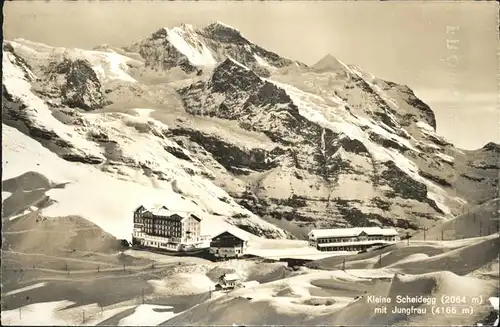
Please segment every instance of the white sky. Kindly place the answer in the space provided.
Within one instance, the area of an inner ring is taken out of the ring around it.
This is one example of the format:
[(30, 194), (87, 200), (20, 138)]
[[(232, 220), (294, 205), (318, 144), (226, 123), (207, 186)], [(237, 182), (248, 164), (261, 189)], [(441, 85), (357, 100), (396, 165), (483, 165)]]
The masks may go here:
[[(169, 2), (139, 1), (132, 2), (6, 2), (4, 6), (4, 37), (8, 39), (19, 37), (58, 46), (88, 48), (105, 43), (118, 46), (128, 45), (150, 34), (161, 27), (183, 24), (203, 25), (218, 20), (238, 28), (246, 37), (265, 48), (288, 58), (313, 64), (329, 52), (348, 64), (356, 64), (378, 77), (410, 86), (420, 98), (431, 106), (437, 117), (438, 132), (460, 147), (468, 149), (478, 148), (490, 141), (500, 142), (499, 110), (497, 106), (498, 38), (498, 5), (494, 2), (348, 2), (266, 1), (236, 2), (231, 1)], [(457, 49), (447, 49), (447, 40), (458, 40)], [(453, 55), (459, 60), (455, 63), (447, 62), (446, 58)], [(458, 28), (453, 35), (449, 33), (452, 28)]]

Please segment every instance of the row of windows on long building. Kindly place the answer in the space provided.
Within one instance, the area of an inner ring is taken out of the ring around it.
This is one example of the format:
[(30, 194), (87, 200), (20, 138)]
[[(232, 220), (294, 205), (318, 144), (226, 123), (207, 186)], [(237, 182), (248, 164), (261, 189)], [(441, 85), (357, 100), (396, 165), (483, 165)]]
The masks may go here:
[(368, 241), (380, 240), (389, 241), (395, 241), (397, 237), (393, 236), (369, 236), (362, 239), (356, 237), (352, 238), (320, 238), (318, 239), (318, 243), (333, 243), (352, 242), (356, 242), (365, 240)]

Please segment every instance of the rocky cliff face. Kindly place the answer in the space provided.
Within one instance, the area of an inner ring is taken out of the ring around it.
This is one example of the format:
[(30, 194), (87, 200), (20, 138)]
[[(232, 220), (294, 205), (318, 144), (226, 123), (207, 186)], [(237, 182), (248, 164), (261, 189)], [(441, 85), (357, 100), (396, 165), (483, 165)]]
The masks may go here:
[[(86, 97), (87, 92), (96, 91), (91, 89), (80, 89), (81, 92), (76, 91), (80, 85), (77, 81), (73, 84), (61, 82), (58, 87), (54, 87), (49, 100), (43, 101), (31, 92), (31, 87), (37, 85), (43, 80), (33, 74), (31, 66), (15, 52), (12, 46), (7, 43), (4, 47), (3, 61), (4, 73), (4, 80), (2, 84), (2, 118), (3, 123), (17, 128), (67, 160), (91, 164), (102, 163), (102, 158), (98, 155), (87, 152), (76, 144), (68, 135), (57, 133), (56, 129), (49, 122), (39, 119), (43, 114), (44, 109), (48, 108), (48, 103), (58, 95), (63, 98), (56, 98), (62, 102), (54, 106), (60, 107), (67, 100), (92, 99), (92, 97)], [(67, 72), (70, 77), (72, 73), (80, 76), (85, 76), (86, 68), (81, 71), (72, 66), (73, 70)], [(86, 84), (84, 77), (79, 82)], [(71, 96), (71, 89), (75, 92)], [(66, 93), (67, 97), (61, 96)]]
[[(327, 104), (321, 97), (263, 79), (251, 70), (228, 58), (215, 68), (207, 79), (178, 90), (187, 111), (192, 114), (237, 121), (241, 129), (264, 134), (277, 145), (272, 151), (265, 152), (259, 149), (266, 157), (264, 161), (261, 156), (242, 156), (241, 152), (256, 153), (257, 149), (243, 149), (232, 146), (224, 146), (224, 152), (219, 150), (217, 137), (179, 130), (177, 134), (183, 134), (209, 152), (215, 153), (215, 159), (234, 177), (247, 181), (247, 188), (242, 194), (233, 194), (243, 205), (259, 214), (296, 221), (304, 226), (313, 225), (325, 227), (345, 224), (359, 226), (380, 224), (412, 229), (435, 219), (459, 204), (449, 197), (438, 205), (432, 195), (432, 191), (446, 192), (432, 182), (420, 179), (408, 166), (414, 164), (411, 159), (421, 153), (408, 140), (410, 136), (400, 137), (394, 129), (403, 126), (392, 113), (396, 110), (390, 108), (372, 88), (356, 74), (348, 81), (362, 85), (357, 90), (365, 100), (364, 106), (353, 107), (347, 114), (355, 118), (356, 111), (373, 122), (353, 120), (351, 126), (335, 125), (344, 123), (333, 119), (327, 122), (315, 120), (311, 113), (317, 100), (324, 113), (333, 115), (339, 111), (335, 103)], [(375, 122), (381, 122), (380, 114), (386, 114), (392, 127), (383, 128)], [(342, 96), (347, 97), (351, 94), (348, 83)], [(239, 162), (226, 160), (235, 157), (246, 158)], [(350, 133), (350, 129), (357, 130), (360, 134)], [(419, 208), (409, 203), (420, 203)]]
[(66, 58), (61, 62), (52, 62), (47, 68), (47, 72), (44, 76), (43, 87), (41, 91), (45, 93), (55, 100), (59, 100), (61, 104), (73, 108), (80, 108), (86, 110), (93, 110), (102, 108), (105, 104), (105, 98), (103, 93), (101, 84), (91, 65), (88, 61), (80, 59), (73, 60)]
[(480, 149), (473, 151), (463, 151), (457, 154), (460, 159), (456, 166), (455, 181), (454, 186), (458, 195), (469, 200), (472, 204), (477, 203), (483, 203), (491, 199), (499, 197), (499, 185), (500, 159), (500, 145), (490, 142)]

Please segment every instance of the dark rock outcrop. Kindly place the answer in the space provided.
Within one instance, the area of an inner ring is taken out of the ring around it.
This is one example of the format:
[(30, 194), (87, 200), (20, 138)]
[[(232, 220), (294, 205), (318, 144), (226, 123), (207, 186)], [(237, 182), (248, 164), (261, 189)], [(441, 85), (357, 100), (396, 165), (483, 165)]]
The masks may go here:
[(285, 150), (280, 148), (276, 148), (271, 151), (267, 151), (262, 149), (243, 149), (236, 146), (229, 142), (217, 137), (203, 133), (197, 130), (182, 128), (175, 128), (170, 130), (171, 135), (178, 136), (178, 135), (187, 136), (193, 141), (201, 145), (207, 151), (225, 168), (229, 171), (238, 174), (242, 174), (245, 170), (264, 171), (278, 167), (280, 163), (275, 160), (278, 156), (285, 154)]
[(432, 181), (442, 186), (447, 187), (451, 187), (453, 186), (450, 182), (445, 179), (427, 172), (423, 171), (424, 170), (419, 170), (419, 175)]
[(389, 161), (384, 163), (386, 169), (382, 172), (381, 176), (394, 191), (398, 195), (405, 199), (414, 199), (421, 202), (425, 201), (427, 194), (427, 187), (423, 184), (413, 179), (400, 169), (397, 166), (393, 161)]
[(60, 97), (61, 103), (72, 108), (79, 108), (88, 111), (102, 108), (106, 103), (101, 84), (96, 74), (91, 65), (88, 61), (80, 59), (72, 60), (66, 58), (61, 62), (55, 62), (49, 65), (47, 75), (48, 79), (46, 87), (56, 87), (55, 91)]

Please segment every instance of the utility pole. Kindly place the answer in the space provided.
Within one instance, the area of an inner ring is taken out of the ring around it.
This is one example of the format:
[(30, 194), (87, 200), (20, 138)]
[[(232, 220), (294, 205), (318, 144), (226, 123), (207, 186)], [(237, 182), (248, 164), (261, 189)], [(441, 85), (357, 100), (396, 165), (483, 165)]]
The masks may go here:
[(83, 320), (82, 320), (84, 324), (85, 322), (85, 312), (83, 309), (82, 312)]
[(345, 257), (343, 260), (343, 266), (342, 270), (346, 271), (345, 270)]
[(426, 239), (426, 234), (427, 228), (424, 228), (424, 242)]
[(441, 240), (444, 240), (444, 230), (441, 230)]
[(480, 236), (482, 236), (482, 221), (480, 221)]
[(379, 255), (379, 266), (381, 269), (382, 265), (382, 257), (380, 253)]

